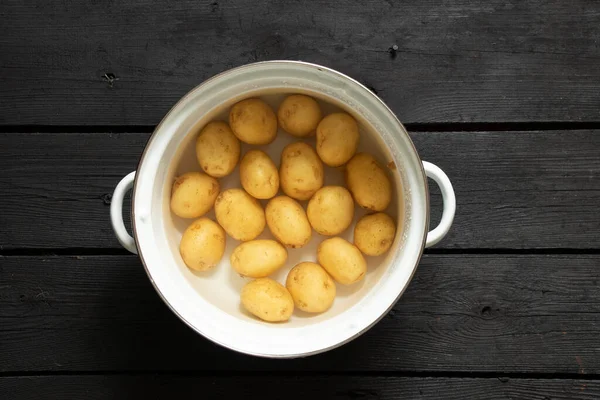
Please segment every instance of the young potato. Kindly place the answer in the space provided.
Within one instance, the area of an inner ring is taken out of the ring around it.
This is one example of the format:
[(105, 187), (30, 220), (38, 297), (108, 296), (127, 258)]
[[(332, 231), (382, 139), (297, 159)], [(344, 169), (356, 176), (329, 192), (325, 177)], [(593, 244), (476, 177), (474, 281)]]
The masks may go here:
[(363, 216), (357, 223), (354, 230), (354, 243), (363, 254), (370, 256), (377, 256), (383, 254), (388, 251), (392, 244), (396, 233), (396, 228), (394, 220), (386, 214), (382, 212)]
[(334, 237), (323, 241), (319, 246), (317, 252), (317, 259), (319, 263), (333, 278), (337, 282), (344, 285), (350, 285), (363, 279), (367, 271), (367, 264), (363, 256), (357, 247), (343, 239), (338, 237)]
[(240, 154), (240, 143), (226, 123), (219, 121), (215, 121), (207, 124), (201, 131), (196, 142), (196, 151), (197, 159), (202, 169), (209, 175), (217, 178), (229, 175), (235, 168), (238, 162)]
[(317, 191), (310, 200), (308, 204), (307, 211), (308, 220), (313, 228), (319, 233), (323, 235), (336, 235), (342, 232), (349, 227), (352, 222), (354, 215), (354, 203), (351, 194), (346, 188), (339, 186), (325, 186)]
[(276, 166), (265, 152), (258, 150), (251, 150), (244, 155), (240, 164), (240, 180), (243, 187), (250, 195), (258, 199), (269, 199), (275, 196), (279, 189), (279, 174)]
[(285, 131), (296, 137), (304, 137), (308, 136), (314, 132), (322, 117), (322, 112), (317, 102), (309, 96), (296, 94), (286, 97), (279, 107), (277, 115), (279, 124)]
[(243, 142), (250, 144), (261, 145), (270, 143), (275, 139), (277, 132), (277, 119), (275, 113), (267, 103), (257, 98), (249, 98), (241, 101), (235, 104), (231, 109), (229, 116), (229, 123), (232, 130), (236, 137)]
[(281, 156), (280, 175), (280, 181), (283, 192), (290, 197), (299, 200), (307, 200), (319, 189), (323, 186), (324, 178), (324, 171), (321, 161), (312, 147), (306, 143), (299, 142), (290, 144), (284, 148)]
[(180, 253), (184, 262), (189, 268), (199, 271), (206, 271), (211, 269), (217, 265), (224, 254), (226, 239), (224, 230), (215, 222), (205, 217), (203, 217), (194, 221), (184, 232), (180, 244)]
[(303, 262), (296, 265), (289, 273), (286, 280), (286, 286), (293, 299), (295, 306), (303, 311), (311, 313), (319, 313), (328, 310), (332, 305), (336, 295), (336, 287), (334, 282), (325, 270), (320, 265), (310, 262)]
[(392, 192), (391, 182), (386, 172), (378, 163), (373, 156), (365, 153), (358, 153), (350, 160), (346, 166), (346, 183), (355, 200), (361, 207), (375, 211), (382, 211), (386, 209), (391, 202)]
[(294, 302), (291, 295), (285, 287), (277, 282), (269, 278), (259, 278), (248, 283), (242, 288), (241, 295), (241, 300), (242, 304), (247, 311), (259, 318), (268, 322), (280, 322), (287, 321), (292, 315), (294, 308)]
[(242, 241), (246, 241), (254, 239), (261, 234), (264, 229), (266, 224), (264, 211), (258, 201), (249, 195), (243, 189), (229, 189), (222, 192), (217, 198), (215, 202), (215, 213), (218, 222), (232, 238)]
[(220, 190), (220, 185), (216, 179), (200, 172), (190, 172), (177, 177), (172, 187), (170, 206), (172, 212), (176, 215), (183, 218), (197, 218), (208, 212), (213, 206)]
[(317, 139), (316, 150), (322, 161), (328, 166), (335, 167), (343, 165), (354, 156), (359, 142), (359, 129), (356, 120), (348, 114), (344, 113), (335, 113), (327, 116), (319, 123), (316, 132)]
[(236, 247), (232, 253), (230, 259), (232, 267), (241, 275), (253, 278), (260, 278), (268, 276), (284, 265), (287, 259), (287, 250), (279, 243), (273, 240), (252, 240), (241, 244)]
[(268, 227), (277, 240), (287, 247), (296, 248), (302, 247), (310, 241), (312, 233), (311, 227), (305, 212), (301, 205), (296, 201), (289, 197), (285, 196), (279, 196), (270, 200), (266, 207), (265, 213)]

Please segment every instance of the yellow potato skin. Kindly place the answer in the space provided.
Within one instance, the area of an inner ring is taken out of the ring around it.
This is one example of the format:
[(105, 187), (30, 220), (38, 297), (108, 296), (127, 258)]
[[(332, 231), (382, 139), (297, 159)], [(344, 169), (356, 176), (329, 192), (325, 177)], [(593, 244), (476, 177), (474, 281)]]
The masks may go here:
[(394, 220), (386, 214), (382, 212), (363, 216), (356, 224), (354, 230), (354, 243), (363, 254), (370, 256), (378, 256), (383, 254), (389, 250), (394, 240), (396, 232), (396, 226)]
[(294, 301), (295, 306), (300, 310), (311, 313), (319, 313), (328, 310), (332, 305), (334, 301), (336, 293), (336, 287), (334, 282), (327, 272), (318, 264), (310, 262), (303, 262), (296, 265), (289, 273), (286, 280), (286, 287), (290, 293)]
[(240, 180), (243, 188), (252, 196), (258, 199), (269, 199), (275, 196), (278, 192), (280, 183), (278, 170), (275, 164), (267, 154), (259, 150), (251, 150), (244, 155), (240, 164)]
[(228, 175), (234, 170), (239, 160), (240, 154), (240, 143), (226, 123), (219, 121), (215, 121), (207, 124), (201, 131), (196, 141), (196, 155), (200, 166), (208, 175), (218, 178)]
[(392, 194), (392, 187), (391, 182), (386, 172), (379, 164), (374, 157), (366, 153), (358, 153), (350, 160), (346, 166), (346, 180), (347, 186), (354, 198), (355, 202), (364, 208), (375, 211), (382, 211), (386, 209), (391, 202)]
[(279, 125), (287, 132), (296, 137), (304, 137), (309, 136), (314, 133), (318, 125), (322, 118), (322, 113), (319, 105), (314, 99), (308, 96), (296, 94), (287, 96), (280, 105), (277, 113)]
[(272, 240), (253, 240), (242, 243), (235, 248), (230, 257), (231, 265), (237, 273), (243, 276), (254, 278), (262, 278), (270, 275), (284, 265), (287, 259), (287, 250), (279, 242)]
[(248, 98), (237, 103), (231, 108), (229, 116), (229, 124), (233, 132), (238, 139), (245, 143), (257, 145), (263, 145), (271, 143), (276, 137), (277, 133), (277, 118), (272, 108), (262, 100), (257, 98)]
[(292, 315), (294, 308), (294, 303), (292, 297), (286, 288), (277, 282), (269, 278), (260, 278), (250, 282), (243, 287), (241, 293), (241, 303), (246, 310), (255, 316), (267, 322), (280, 322), (287, 321)]
[(310, 200), (307, 207), (307, 216), (312, 227), (320, 234), (328, 236), (336, 235), (342, 232), (348, 228), (352, 222), (354, 215), (354, 202), (350, 193), (346, 188), (339, 186), (325, 186), (317, 191)]
[(305, 212), (301, 205), (292, 198), (285, 196), (279, 196), (270, 200), (266, 207), (265, 211), (267, 224), (271, 232), (280, 243), (287, 247), (296, 248), (304, 247), (310, 240), (312, 235), (312, 230)]
[(205, 217), (203, 217), (194, 221), (184, 232), (180, 244), (180, 254), (185, 264), (191, 269), (198, 271), (206, 271), (215, 267), (221, 259), (225, 250), (226, 238), (224, 230), (215, 222)]
[(229, 189), (222, 192), (217, 198), (215, 202), (215, 213), (217, 221), (229, 235), (236, 240), (245, 241), (254, 239), (261, 234), (265, 227), (266, 223), (264, 211), (258, 201), (241, 189)]
[(319, 123), (316, 132), (317, 139), (316, 150), (322, 161), (327, 165), (333, 167), (337, 167), (344, 164), (353, 157), (356, 152), (359, 141), (359, 130), (357, 122), (353, 117), (346, 113), (335, 113), (327, 116)]
[(324, 178), (324, 169), (322, 163), (314, 149), (308, 144), (302, 142), (298, 142), (287, 145), (282, 151), (280, 169), (280, 182), (283, 192), (290, 197), (299, 200), (308, 200), (319, 189), (323, 186)]
[(171, 211), (176, 215), (183, 218), (197, 218), (208, 212), (213, 206), (220, 190), (219, 182), (214, 178), (200, 172), (188, 172), (176, 178), (173, 184), (172, 188), (170, 204)]
[(317, 251), (317, 258), (318, 262), (332, 277), (337, 282), (344, 285), (350, 285), (363, 279), (367, 271), (367, 263), (359, 249), (354, 245), (339, 237), (327, 239), (320, 244)]

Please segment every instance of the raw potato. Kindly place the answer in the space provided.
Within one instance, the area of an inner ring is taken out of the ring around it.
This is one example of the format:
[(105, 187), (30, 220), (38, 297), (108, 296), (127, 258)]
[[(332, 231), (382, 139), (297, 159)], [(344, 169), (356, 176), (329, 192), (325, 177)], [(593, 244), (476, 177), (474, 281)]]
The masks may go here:
[(260, 278), (268, 276), (283, 266), (287, 259), (287, 250), (279, 243), (273, 240), (253, 240), (241, 244), (235, 248), (231, 255), (230, 259), (232, 267), (240, 274), (247, 277), (256, 278)]
[(383, 254), (388, 251), (392, 244), (396, 233), (396, 227), (393, 219), (385, 213), (374, 213), (376, 214), (366, 215), (359, 220), (356, 225), (354, 231), (354, 243), (363, 254), (371, 256), (377, 256)]
[(322, 112), (317, 102), (311, 97), (304, 95), (291, 95), (286, 97), (279, 107), (277, 115), (279, 124), (285, 131), (296, 137), (306, 137), (314, 133), (322, 117)]
[(277, 130), (277, 119), (275, 113), (267, 103), (257, 98), (249, 98), (241, 101), (235, 104), (231, 109), (229, 116), (229, 123), (232, 130), (236, 137), (243, 142), (250, 144), (261, 145), (270, 143), (276, 138)]
[(312, 230), (305, 212), (301, 205), (292, 198), (285, 196), (279, 196), (270, 200), (265, 209), (267, 224), (271, 232), (277, 240), (287, 247), (296, 248), (302, 247), (310, 241), (312, 234)]
[(237, 240), (244, 241), (255, 239), (264, 229), (266, 223), (264, 211), (258, 201), (249, 195), (243, 189), (229, 189), (222, 192), (217, 198), (215, 202), (215, 213), (218, 222), (231, 237)]
[(336, 113), (326, 116), (319, 124), (316, 132), (317, 140), (316, 149), (319, 156), (326, 165), (333, 167), (337, 167), (343, 165), (354, 156), (359, 142), (359, 131), (357, 122), (353, 117), (345, 113)]
[(370, 154), (364, 153), (358, 153), (349, 161), (346, 167), (346, 183), (355, 200), (361, 207), (375, 211), (382, 211), (386, 209), (391, 201), (392, 193), (391, 182), (386, 172)]
[(351, 195), (349, 191), (343, 187), (339, 186), (325, 186), (317, 191), (308, 203), (307, 212), (308, 219), (312, 227), (319, 233), (323, 235), (336, 235), (342, 232), (349, 227), (352, 222), (354, 215), (354, 203)]
[(363, 279), (367, 270), (367, 263), (360, 251), (356, 246), (339, 237), (335, 237), (323, 241), (319, 246), (317, 252), (317, 259), (320, 265), (332, 276), (335, 281), (344, 285), (350, 285)]
[(315, 313), (323, 312), (329, 309), (333, 303), (336, 293), (336, 287), (334, 282), (325, 270), (320, 265), (310, 262), (303, 262), (298, 264), (289, 272), (286, 282), (286, 287), (290, 293), (294, 301), (295, 306), (301, 310), (306, 312)]
[(225, 122), (216, 121), (208, 123), (201, 131), (196, 142), (196, 151), (197, 159), (202, 169), (209, 175), (217, 178), (229, 175), (235, 168), (238, 162), (240, 154), (240, 143), (229, 127)]
[(278, 322), (287, 321), (292, 315), (294, 308), (294, 303), (292, 297), (286, 288), (277, 282), (269, 278), (261, 278), (250, 282), (242, 288), (241, 297), (242, 304), (247, 311), (259, 318), (265, 321), (272, 322)]
[(220, 189), (218, 181), (214, 178), (199, 172), (188, 172), (176, 178), (172, 188), (170, 207), (173, 213), (182, 218), (197, 218), (205, 214), (212, 208), (219, 193)]
[(276, 166), (265, 152), (258, 150), (251, 150), (244, 155), (240, 164), (240, 180), (243, 187), (250, 195), (258, 199), (269, 199), (275, 196), (279, 189), (279, 174)]
[(217, 265), (224, 254), (226, 239), (224, 230), (215, 222), (205, 217), (194, 221), (184, 232), (180, 244), (180, 253), (184, 262), (189, 268), (199, 271), (206, 271), (211, 269)]
[(324, 176), (323, 166), (321, 161), (312, 147), (306, 143), (298, 142), (289, 145), (284, 148), (281, 156), (280, 175), (281, 188), (286, 195), (298, 200), (307, 200), (319, 189), (323, 186)]

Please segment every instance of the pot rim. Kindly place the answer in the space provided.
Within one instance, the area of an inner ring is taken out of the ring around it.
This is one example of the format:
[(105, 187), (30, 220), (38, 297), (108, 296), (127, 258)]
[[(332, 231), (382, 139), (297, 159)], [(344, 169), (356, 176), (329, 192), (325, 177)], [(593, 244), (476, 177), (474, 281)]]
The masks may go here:
[[(291, 60), (270, 60), (246, 64), (223, 71), (205, 80), (182, 96), (168, 111), (154, 129), (145, 146), (138, 163), (134, 181), (131, 199), (132, 208), (131, 213), (133, 237), (146, 273), (155, 290), (166, 305), (178, 318), (200, 335), (221, 346), (241, 353), (264, 358), (281, 359), (289, 359), (314, 355), (326, 352), (342, 346), (352, 341), (369, 330), (388, 314), (405, 292), (413, 278), (424, 252), (430, 219), (430, 200), (427, 176), (421, 159), (413, 142), (404, 126), (393, 111), (389, 108), (385, 102), (363, 84), (352, 78), (334, 69), (314, 63)], [(214, 337), (208, 335), (182, 315), (165, 296), (157, 285), (149, 269), (140, 244), (137, 232), (135, 200), (143, 164), (153, 141), (170, 115), (178, 111), (185, 104), (187, 100), (213, 81), (235, 74), (241, 71), (263, 65), (274, 65), (277, 64), (292, 64), (324, 70), (348, 81), (367, 91), (371, 97), (379, 103), (398, 125), (408, 141), (414, 154), (419, 161), (418, 169), (424, 185), (424, 229), (422, 235), (419, 252), (406, 283), (399, 291), (396, 297), (387, 308), (371, 322), (352, 335), (329, 346), (306, 352), (278, 354), (255, 352), (237, 348)]]

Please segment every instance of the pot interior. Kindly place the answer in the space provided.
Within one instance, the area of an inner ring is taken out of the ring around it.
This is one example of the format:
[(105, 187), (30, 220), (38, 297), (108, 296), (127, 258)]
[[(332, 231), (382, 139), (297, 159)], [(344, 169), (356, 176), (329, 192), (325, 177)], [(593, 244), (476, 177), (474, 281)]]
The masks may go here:
[[(317, 99), (325, 115), (338, 111), (348, 112), (356, 118), (360, 127), (360, 142), (358, 151), (371, 153), (388, 172), (393, 184), (393, 199), (386, 212), (397, 221), (397, 231), (395, 240), (389, 252), (379, 257), (365, 257), (368, 264), (367, 276), (360, 282), (349, 286), (337, 284), (337, 296), (331, 309), (321, 314), (308, 314), (296, 309), (291, 319), (287, 323), (269, 324), (270, 329), (292, 329), (315, 324), (335, 317), (354, 307), (361, 299), (370, 294), (379, 281), (385, 278), (392, 265), (392, 259), (402, 259), (401, 254), (404, 250), (405, 228), (410, 222), (411, 206), (409, 187), (401, 183), (406, 181), (402, 162), (394, 163), (392, 154), (374, 128), (360, 113), (324, 93), (281, 87), (283, 88), (247, 92), (243, 96), (235, 97), (215, 107), (212, 111), (198, 116), (196, 121), (179, 128), (186, 131), (175, 135), (184, 137), (170, 159), (163, 159), (162, 163), (168, 163), (167, 171), (161, 185), (162, 191), (162, 227), (172, 263), (162, 266), (183, 278), (197, 298), (189, 297), (186, 301), (193, 303), (201, 299), (220, 311), (248, 324), (268, 324), (258, 320), (243, 309), (240, 303), (241, 287), (251, 279), (239, 276), (230, 265), (229, 258), (232, 251), (240, 243), (228, 236), (225, 254), (217, 267), (207, 272), (195, 272), (186, 267), (179, 254), (179, 243), (183, 233), (193, 220), (179, 218), (170, 212), (169, 205), (171, 186), (176, 176), (189, 171), (201, 171), (195, 156), (195, 141), (200, 130), (208, 121), (219, 120), (227, 122), (229, 109), (235, 102), (248, 97), (259, 97), (268, 103), (276, 110), (286, 94), (295, 93), (305, 93)], [(308, 245), (299, 249), (288, 249), (288, 259), (285, 266), (270, 277), (283, 284), (290, 269), (301, 261), (316, 261), (317, 246), (328, 237), (320, 235), (313, 230), (313, 236)], [(289, 143), (303, 141), (315, 147), (315, 138), (299, 139), (279, 129), (277, 139), (267, 146), (254, 146), (242, 144), (242, 157), (249, 149), (257, 148), (266, 152), (278, 166), (283, 148)], [(344, 167), (333, 168), (325, 166), (325, 185), (344, 185)], [(220, 179), (221, 190), (235, 187), (240, 188), (239, 163), (234, 172), (228, 176)], [(340, 235), (352, 243), (354, 224), (368, 211), (356, 206), (353, 225)], [(267, 226), (259, 239), (274, 239)], [(215, 221), (214, 209), (207, 216)], [(414, 265), (394, 267), (413, 269)], [(269, 201), (261, 199), (263, 209)], [(302, 201), (302, 206), (306, 209), (307, 201)]]

